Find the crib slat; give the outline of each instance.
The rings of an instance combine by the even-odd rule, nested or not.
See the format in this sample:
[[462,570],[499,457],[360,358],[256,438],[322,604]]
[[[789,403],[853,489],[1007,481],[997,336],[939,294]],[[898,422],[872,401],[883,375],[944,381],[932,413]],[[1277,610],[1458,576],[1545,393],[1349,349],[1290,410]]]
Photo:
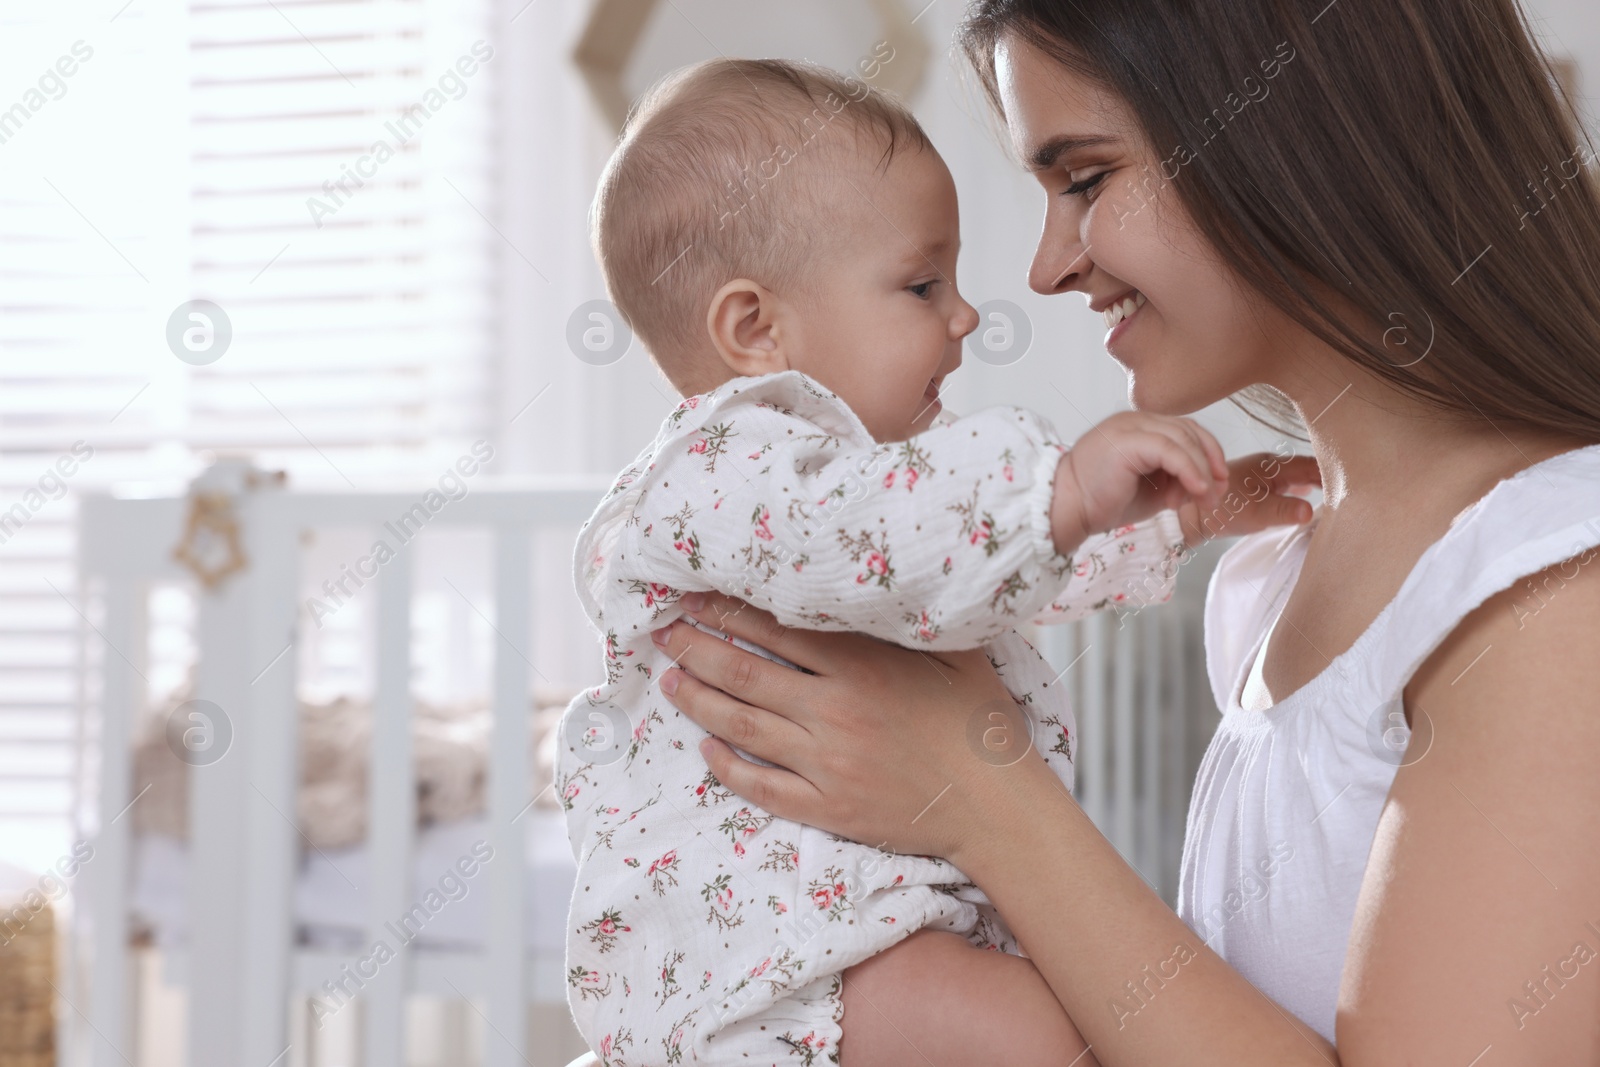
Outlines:
[[[401,922],[418,902],[412,899],[411,847],[415,824],[415,779],[412,742],[411,645],[412,552],[403,551],[379,573],[374,604],[377,615],[377,647],[369,787],[369,844],[371,862],[366,890],[369,910],[366,945],[388,944],[396,955],[386,962],[362,967],[359,960],[352,966],[362,980],[365,1067],[404,1067],[404,1012],[410,956],[406,941],[419,927]],[[375,966],[375,976],[365,973]]]
[[[221,744],[224,722],[232,738],[222,758],[189,766],[190,857],[188,883],[190,983],[188,1013],[188,1062],[196,1065],[231,1062],[239,1056],[243,1017],[240,977],[245,967],[243,932],[249,922],[246,870],[251,847],[244,831],[250,810],[261,801],[249,776],[249,753],[254,749],[251,680],[265,666],[249,662],[249,634],[260,573],[252,568],[199,597],[197,616],[198,655],[195,672],[195,698],[220,708],[186,712],[190,728],[213,730],[211,744]],[[243,519],[246,554],[254,547],[246,509]],[[293,819],[293,803],[285,809],[276,797],[273,801]]]
[[100,729],[99,828],[86,872],[92,890],[93,924],[90,1020],[92,1026],[91,1067],[123,1067],[132,1052],[128,996],[127,917],[123,885],[129,878],[131,816],[124,814],[130,800],[132,725],[141,683],[125,656],[138,656],[143,645],[135,600],[142,583],[119,574],[106,577],[103,660],[104,686]]
[[504,522],[496,527],[494,587],[497,637],[494,655],[494,714],[489,781],[489,819],[493,857],[488,866],[488,905],[485,986],[489,1026],[484,1045],[484,1067],[516,1067],[527,1062],[525,892],[525,824],[520,817],[529,799],[529,672],[531,651],[531,541],[528,527]]
[[297,607],[298,547],[296,532],[277,506],[278,491],[263,490],[265,497],[246,498],[246,516],[254,605],[245,639],[247,663],[257,665],[250,677],[249,746],[226,758],[238,758],[247,766],[251,786],[245,797],[245,835],[250,843],[245,887],[248,922],[242,930],[244,966],[239,978],[242,993],[241,1060],[268,1064],[287,1048],[285,1000],[289,988],[291,947],[293,942],[292,888],[300,847],[298,832],[284,816],[296,817],[298,714],[296,689],[297,657],[294,645]]

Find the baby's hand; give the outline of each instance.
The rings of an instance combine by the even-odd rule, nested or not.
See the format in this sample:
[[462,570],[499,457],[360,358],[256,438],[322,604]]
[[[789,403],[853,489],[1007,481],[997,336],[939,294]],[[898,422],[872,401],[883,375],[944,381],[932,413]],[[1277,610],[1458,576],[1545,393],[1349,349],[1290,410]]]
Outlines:
[[1230,474],[1221,448],[1212,435],[1190,419],[1124,411],[1095,426],[1062,458],[1057,470],[1050,515],[1056,551],[1069,556],[1091,535],[1139,522],[1163,510],[1189,506],[1198,529],[1200,517],[1221,506]]
[[1188,547],[1195,547],[1214,537],[1244,535],[1278,525],[1305,523],[1312,518],[1313,510],[1310,504],[1295,493],[1321,484],[1320,468],[1313,456],[1298,455],[1288,459],[1269,453],[1258,453],[1228,462],[1228,488],[1219,505],[1204,511],[1192,501],[1179,505],[1178,514]]

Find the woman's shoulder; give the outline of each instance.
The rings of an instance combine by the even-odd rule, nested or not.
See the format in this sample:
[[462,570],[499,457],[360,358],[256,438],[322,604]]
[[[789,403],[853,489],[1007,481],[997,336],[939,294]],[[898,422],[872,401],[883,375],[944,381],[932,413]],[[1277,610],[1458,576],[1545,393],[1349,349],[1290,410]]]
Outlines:
[[1469,614],[1493,598],[1505,603],[1514,620],[1541,607],[1540,588],[1531,579],[1548,571],[1575,570],[1592,564],[1600,544],[1600,448],[1599,444],[1564,452],[1527,467],[1504,480],[1458,515],[1447,532],[1424,552],[1390,605],[1379,673],[1391,686],[1401,686]]
[[[1590,938],[1588,904],[1600,890],[1600,853],[1587,845],[1600,792],[1592,761],[1600,748],[1600,717],[1594,714],[1594,693],[1600,689],[1600,659],[1593,655],[1594,635],[1600,627],[1600,452],[1570,457],[1466,514],[1452,531],[1456,554],[1470,566],[1454,573],[1463,587],[1449,602],[1473,605],[1463,618],[1447,620],[1444,637],[1403,684],[1411,728],[1406,756],[1397,770],[1373,839],[1343,974],[1353,999],[1340,1005],[1339,1049],[1392,1048],[1376,1022],[1411,997],[1411,1017],[1433,1011],[1445,1019],[1459,997],[1435,994],[1429,977],[1448,972],[1521,975],[1528,945],[1569,944],[1574,928]],[[1541,1016],[1538,1025],[1545,1047],[1528,1049],[1520,1062],[1593,1062],[1593,1029],[1580,1014]],[[1518,995],[1507,1002],[1516,1032],[1545,1005],[1543,999]],[[1453,572],[1435,566],[1430,577],[1447,581]],[[1505,541],[1496,534],[1501,522],[1513,533]],[[1538,508],[1518,517],[1519,504]],[[1572,479],[1587,470],[1587,485]]]

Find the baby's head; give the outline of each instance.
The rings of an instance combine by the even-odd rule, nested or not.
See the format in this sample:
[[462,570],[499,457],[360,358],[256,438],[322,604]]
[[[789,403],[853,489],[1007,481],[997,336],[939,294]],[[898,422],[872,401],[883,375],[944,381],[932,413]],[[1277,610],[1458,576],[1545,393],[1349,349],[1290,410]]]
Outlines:
[[595,247],[611,297],[674,387],[685,396],[703,392],[735,376],[799,369],[842,396],[878,441],[903,439],[928,427],[938,410],[938,385],[960,363],[962,339],[978,324],[976,312],[954,288],[960,232],[955,188],[947,168],[910,112],[880,90],[815,65],[773,60],[714,60],[679,70],[654,87],[633,110],[599,184],[591,217]]

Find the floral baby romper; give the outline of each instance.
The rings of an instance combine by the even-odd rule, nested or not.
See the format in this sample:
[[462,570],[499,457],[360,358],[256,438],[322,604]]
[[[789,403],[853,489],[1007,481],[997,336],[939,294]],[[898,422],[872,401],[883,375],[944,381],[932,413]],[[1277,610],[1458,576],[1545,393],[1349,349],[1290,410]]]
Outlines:
[[912,649],[947,650],[984,647],[1051,765],[1070,789],[1076,729],[1057,674],[1011,626],[1017,621],[1064,622],[1116,603],[1145,604],[1168,600],[1184,540],[1174,512],[1088,540],[1069,560],[1054,551],[1048,515],[1061,445],[1046,420],[1026,410],[996,407],[959,420],[942,413],[932,428],[904,442],[877,444],[844,402],[798,371],[736,379],[681,403],[635,463],[623,471],[580,534],[575,559],[577,593],[602,637],[606,682],[577,696],[562,719],[556,781],[579,869],[569,917],[566,960],[569,1002],[584,1038],[607,1064],[838,1062],[841,972],[927,925],[957,931],[979,946],[1017,953],[1015,941],[983,894],[943,859],[891,854],[771,815],[727,791],[707,769],[696,748],[706,734],[667,702],[655,682],[671,662],[649,637],[680,615],[675,602],[684,591],[715,590],[740,597],[794,627],[865,632]]

